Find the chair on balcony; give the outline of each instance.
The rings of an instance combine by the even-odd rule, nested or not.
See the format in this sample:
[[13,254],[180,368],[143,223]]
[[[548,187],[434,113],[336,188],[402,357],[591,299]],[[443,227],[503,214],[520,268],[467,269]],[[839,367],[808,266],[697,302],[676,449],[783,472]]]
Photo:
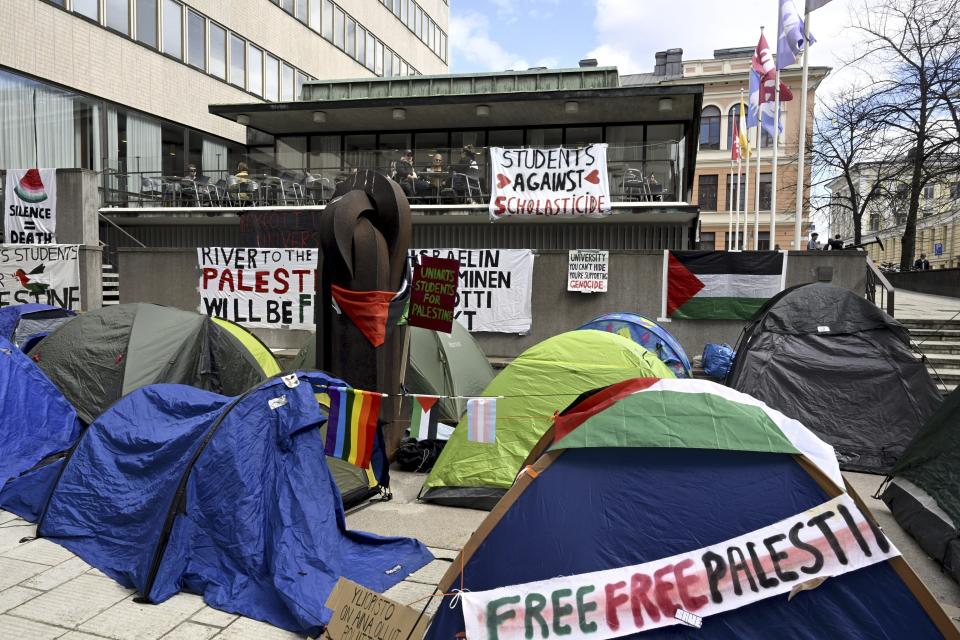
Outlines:
[[622,193],[625,200],[643,201],[650,198],[649,186],[642,170],[626,167],[623,173],[621,188]]
[[319,176],[307,173],[303,185],[306,200],[313,204],[324,204],[332,198],[335,188],[333,182],[328,178],[324,176]]
[[451,188],[454,194],[461,204],[475,204],[477,200],[482,198],[478,171],[476,176],[468,173],[451,172]]
[[228,189],[228,184],[226,179],[219,179],[216,184],[211,187],[218,206],[231,206],[232,204],[231,195]]
[[280,190],[279,195],[284,205],[292,204],[295,205],[300,205],[304,203],[304,193],[302,181],[297,179],[294,175],[288,172],[284,172],[279,178],[280,184]]
[[141,177],[141,185],[140,194],[142,199],[162,202],[164,194],[163,183],[157,178]]

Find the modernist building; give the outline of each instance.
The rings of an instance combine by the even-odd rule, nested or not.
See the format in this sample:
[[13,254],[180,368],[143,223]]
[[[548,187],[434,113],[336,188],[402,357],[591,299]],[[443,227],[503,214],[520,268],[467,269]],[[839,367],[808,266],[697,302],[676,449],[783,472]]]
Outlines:
[[205,175],[215,176],[234,171],[238,162],[248,158],[248,128],[208,112],[209,103],[281,103],[297,99],[305,83],[314,79],[395,77],[442,73],[448,69],[448,0],[2,0],[2,16],[8,28],[0,43],[0,168],[79,167],[101,171],[109,191],[139,191],[141,176],[160,175],[181,176],[191,162]]
[[[723,249],[733,245],[727,233],[732,191],[736,189],[736,173],[732,172],[730,159],[734,125],[739,116],[741,89],[746,103],[753,47],[715,50],[713,59],[682,60],[682,48],[656,53],[656,66],[652,73],[624,76],[623,85],[658,86],[680,86],[698,84],[703,86],[704,100],[700,125],[699,148],[693,200],[701,210],[700,246],[705,249]],[[798,148],[800,126],[799,107],[801,88],[801,69],[797,66],[781,71],[781,79],[794,93],[794,100],[782,103],[783,133],[780,138],[777,196],[777,237],[774,243],[785,249],[798,249],[794,246]],[[772,249],[769,236],[772,186],[772,137],[764,133],[761,139],[759,249]],[[808,145],[812,137],[816,89],[829,72],[827,67],[811,67],[809,72],[806,126]],[[755,195],[757,181],[756,156],[750,162],[750,194],[741,185],[740,212],[748,204],[750,223],[747,246],[752,249]],[[802,226],[805,234],[809,226],[809,189],[812,158],[808,152],[805,162],[805,201]],[[748,172],[745,166],[743,180]]]

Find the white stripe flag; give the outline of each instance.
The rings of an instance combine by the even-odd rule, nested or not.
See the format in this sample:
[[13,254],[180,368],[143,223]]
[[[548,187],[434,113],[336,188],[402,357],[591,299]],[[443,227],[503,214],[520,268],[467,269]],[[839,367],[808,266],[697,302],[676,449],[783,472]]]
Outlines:
[[817,9],[822,7],[832,0],[806,0],[806,12],[811,12]]
[[496,440],[496,398],[473,398],[467,400],[467,411],[468,425],[467,436],[469,441],[493,444]]

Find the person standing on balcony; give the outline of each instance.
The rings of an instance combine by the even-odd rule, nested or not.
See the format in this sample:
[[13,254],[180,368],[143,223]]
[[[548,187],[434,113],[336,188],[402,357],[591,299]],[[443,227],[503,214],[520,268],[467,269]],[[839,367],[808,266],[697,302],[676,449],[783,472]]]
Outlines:
[[807,244],[807,250],[820,250],[821,246],[819,241],[817,232],[813,232]]

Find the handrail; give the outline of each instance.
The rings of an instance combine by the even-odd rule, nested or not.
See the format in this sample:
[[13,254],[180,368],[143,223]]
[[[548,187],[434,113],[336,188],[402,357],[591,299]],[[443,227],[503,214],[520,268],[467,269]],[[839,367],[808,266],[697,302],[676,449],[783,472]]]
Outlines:
[[146,248],[146,245],[141,242],[125,230],[108,218],[98,211],[99,218],[107,222],[135,242],[142,248]]
[[868,255],[866,261],[868,269],[867,274],[867,297],[875,303],[875,288],[878,283],[882,287],[884,294],[882,297],[881,304],[885,303],[887,313],[894,318],[895,289]]

